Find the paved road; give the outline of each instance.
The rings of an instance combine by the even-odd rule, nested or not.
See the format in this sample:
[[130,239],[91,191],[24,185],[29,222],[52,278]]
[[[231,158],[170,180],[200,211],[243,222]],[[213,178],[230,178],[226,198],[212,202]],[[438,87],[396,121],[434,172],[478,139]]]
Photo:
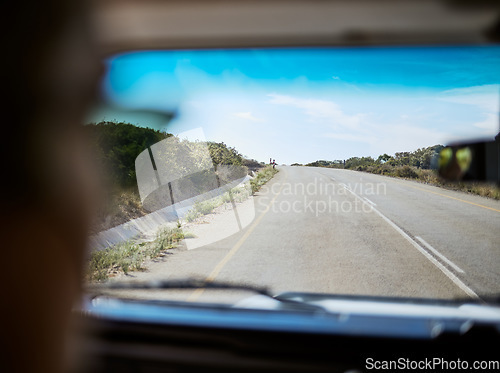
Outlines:
[[[255,218],[244,230],[218,241],[192,250],[178,249],[161,262],[153,265],[150,272],[137,274],[137,279],[172,278],[192,276],[269,286],[276,293],[289,290],[333,293],[440,298],[473,297],[479,295],[500,293],[500,202],[413,182],[346,170],[302,167],[280,167],[280,172],[258,194],[255,198],[244,203],[240,208],[255,209]],[[219,230],[216,217],[209,226],[211,230]],[[208,296],[198,291],[191,299]]]

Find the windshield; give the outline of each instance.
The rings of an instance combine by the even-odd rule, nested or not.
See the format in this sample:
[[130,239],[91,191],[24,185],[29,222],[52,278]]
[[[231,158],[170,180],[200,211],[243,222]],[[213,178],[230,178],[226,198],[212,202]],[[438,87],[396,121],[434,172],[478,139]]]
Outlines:
[[[102,82],[103,103],[90,113],[86,127],[92,136],[97,163],[101,164],[106,185],[102,206],[91,233],[89,266],[86,275],[87,282],[168,280],[192,278],[267,287],[274,295],[286,291],[441,299],[483,298],[500,293],[500,192],[498,185],[482,183],[448,183],[439,178],[435,170],[436,155],[449,142],[481,138],[493,141],[499,131],[500,47],[451,47],[327,48],[235,50],[136,51],[112,56],[106,62],[107,72]],[[173,292],[141,291],[139,297],[212,301],[222,294],[201,289],[177,294]],[[132,296],[132,292],[122,291],[122,296]]]

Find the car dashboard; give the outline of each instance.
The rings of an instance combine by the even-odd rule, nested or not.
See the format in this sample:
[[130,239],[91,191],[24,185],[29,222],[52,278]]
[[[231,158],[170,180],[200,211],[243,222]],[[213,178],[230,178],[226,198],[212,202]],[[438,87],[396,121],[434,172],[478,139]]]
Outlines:
[[[307,293],[284,293],[274,299],[259,295],[249,297],[232,306],[217,304],[121,299],[100,296],[86,301],[82,311],[78,311],[80,327],[84,326],[82,344],[85,348],[80,367],[85,371],[99,372],[120,370],[125,372],[184,371],[363,371],[383,362],[393,362],[402,368],[431,361],[435,369],[443,369],[443,364],[452,364],[461,361],[471,366],[476,362],[490,361],[496,357],[496,347],[500,339],[500,307],[464,301],[428,301],[422,300],[348,296],[336,296]],[[479,351],[475,346],[479,344],[483,347]]]

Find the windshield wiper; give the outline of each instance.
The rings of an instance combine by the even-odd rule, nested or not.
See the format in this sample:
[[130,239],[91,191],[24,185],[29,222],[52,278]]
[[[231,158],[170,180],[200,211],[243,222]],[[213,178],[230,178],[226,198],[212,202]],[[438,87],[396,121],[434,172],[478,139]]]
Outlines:
[[108,290],[180,290],[199,289],[222,290],[238,290],[252,292],[268,297],[293,310],[301,310],[326,313],[326,311],[323,307],[292,299],[281,298],[277,296],[273,296],[266,287],[260,287],[252,285],[240,284],[227,282],[211,281],[188,278],[190,279],[172,280],[159,280],[128,282],[113,282],[91,285],[86,287],[87,291],[95,296],[99,295]]
[[143,290],[147,289],[156,290],[173,290],[206,289],[233,290],[249,291],[270,297],[273,297],[266,288],[249,285],[224,282],[215,282],[197,279],[183,279],[179,280],[158,280],[130,282],[112,282],[87,286],[88,292],[99,292],[105,290]]

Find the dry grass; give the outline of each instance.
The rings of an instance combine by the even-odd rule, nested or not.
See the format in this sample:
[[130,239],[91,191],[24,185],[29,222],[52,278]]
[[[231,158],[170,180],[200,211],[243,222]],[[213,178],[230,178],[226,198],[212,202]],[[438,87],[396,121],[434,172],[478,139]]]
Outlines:
[[250,195],[248,184],[246,183],[242,186],[237,186],[226,192],[222,195],[208,200],[195,202],[194,206],[188,211],[184,217],[184,221],[191,222],[200,217],[211,213],[218,207],[226,203],[230,203],[235,202],[239,203],[249,198],[251,194]]
[[252,194],[256,193],[262,186],[263,185],[269,181],[277,172],[280,172],[278,170],[269,165],[265,167],[258,171],[257,175],[250,181],[251,188],[252,190]]
[[91,253],[86,272],[86,278],[88,282],[101,282],[106,280],[110,277],[122,273],[126,274],[131,271],[143,270],[147,260],[151,260],[163,255],[167,250],[176,247],[178,242],[185,238],[184,234],[180,228],[160,228],[157,232],[155,240],[150,242],[140,243],[128,241],[106,248],[105,250],[95,251]]

